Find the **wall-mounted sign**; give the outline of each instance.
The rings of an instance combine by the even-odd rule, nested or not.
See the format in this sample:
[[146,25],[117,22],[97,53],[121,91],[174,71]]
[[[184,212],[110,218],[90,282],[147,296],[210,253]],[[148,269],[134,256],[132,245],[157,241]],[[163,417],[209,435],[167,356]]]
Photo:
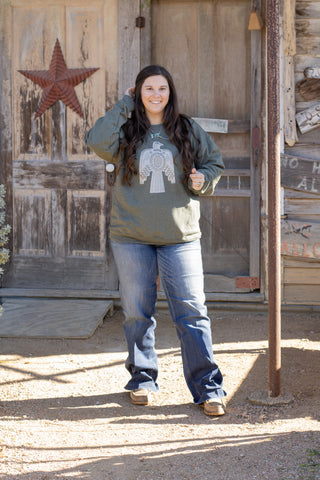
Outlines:
[[320,224],[315,222],[300,222],[289,220],[281,220],[281,254],[285,256],[315,259],[320,259]]
[[315,104],[311,107],[296,114],[296,119],[300,130],[302,134],[310,131],[318,127],[320,127],[320,103]]
[[193,118],[206,132],[213,133],[228,133],[228,120],[222,119],[215,119],[205,118],[193,117]]
[[296,156],[286,155],[281,155],[281,185],[284,187],[306,192],[308,192],[320,195],[320,161],[301,158]]

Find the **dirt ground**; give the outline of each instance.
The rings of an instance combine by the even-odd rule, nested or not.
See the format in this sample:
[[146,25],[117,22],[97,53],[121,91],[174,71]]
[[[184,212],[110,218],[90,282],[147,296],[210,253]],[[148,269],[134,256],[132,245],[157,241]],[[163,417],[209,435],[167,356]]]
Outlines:
[[268,383],[267,313],[211,311],[215,357],[225,377],[225,388],[228,393],[227,413],[224,417],[212,418],[205,416],[201,408],[193,404],[183,378],[179,345],[169,314],[160,310],[158,315],[157,344],[160,371],[159,376],[160,390],[151,406],[132,406],[123,387],[129,378],[124,366],[126,351],[122,328],[122,312],[117,310],[88,340],[0,339],[1,396],[0,405],[0,479],[12,480],[88,479],[93,480],[188,480],[196,478],[203,480],[275,480],[320,479],[320,313],[283,313],[282,318],[282,393],[291,393],[295,401],[288,405],[274,407],[252,405],[247,398],[258,391],[266,391]]

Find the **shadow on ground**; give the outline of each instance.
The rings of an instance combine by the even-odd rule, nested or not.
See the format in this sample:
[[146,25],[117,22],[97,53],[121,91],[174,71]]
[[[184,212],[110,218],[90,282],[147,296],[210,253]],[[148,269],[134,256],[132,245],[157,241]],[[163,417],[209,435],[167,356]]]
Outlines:
[[[268,374],[267,333],[267,314],[253,314],[216,312],[213,327],[214,351],[230,389],[227,415],[220,418],[206,418],[199,406],[193,405],[184,389],[179,398],[181,373],[179,344],[170,317],[162,311],[158,317],[157,342],[160,366],[164,367],[164,384],[167,389],[176,381],[175,397],[165,391],[154,404],[146,409],[129,404],[127,393],[113,387],[112,379],[116,372],[122,372],[126,351],[122,330],[122,313],[118,310],[113,317],[107,319],[89,340],[36,340],[0,339],[2,376],[0,387],[27,392],[20,398],[1,400],[0,412],[9,433],[16,429],[18,434],[29,428],[43,436],[28,442],[18,439],[10,444],[3,437],[0,447],[2,472],[11,461],[9,456],[15,455],[17,471],[0,477],[7,480],[46,480],[75,478],[82,480],[190,480],[197,477],[203,480],[318,480],[320,476],[320,463],[312,458],[312,452],[320,452],[319,418],[320,404],[319,367],[320,319],[317,315],[283,314],[282,389],[293,394],[293,404],[277,407],[261,407],[248,403],[248,395],[257,390],[267,390]],[[50,371],[50,358],[68,355],[69,360],[58,370]],[[106,381],[105,394],[93,386],[93,394],[88,393],[92,375],[100,382]],[[70,355],[89,360],[85,368],[70,363]],[[37,396],[36,386],[48,382],[48,391]],[[80,375],[87,389],[81,393],[76,382]],[[36,368],[38,359],[47,361],[45,371]],[[42,441],[47,429],[48,443]],[[32,385],[32,394],[28,399],[28,390]],[[65,385],[67,394],[61,394]]]

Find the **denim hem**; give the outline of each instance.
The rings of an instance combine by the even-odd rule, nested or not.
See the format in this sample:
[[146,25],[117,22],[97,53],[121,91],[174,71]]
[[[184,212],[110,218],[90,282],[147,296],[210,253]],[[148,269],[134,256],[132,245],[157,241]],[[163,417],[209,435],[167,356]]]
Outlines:
[[127,390],[145,389],[153,392],[157,392],[159,391],[159,387],[157,383],[154,383],[150,381],[137,383],[137,382],[130,380],[124,388]]
[[198,401],[193,400],[195,404],[201,404],[205,402],[206,400],[218,398],[223,398],[227,396],[226,392],[224,390],[220,390],[220,389],[218,390],[209,392],[205,392],[203,393]]

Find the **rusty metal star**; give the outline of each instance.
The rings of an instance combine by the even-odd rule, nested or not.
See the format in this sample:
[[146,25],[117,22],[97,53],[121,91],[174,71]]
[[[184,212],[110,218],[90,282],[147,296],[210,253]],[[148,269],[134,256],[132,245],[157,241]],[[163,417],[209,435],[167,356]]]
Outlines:
[[39,105],[35,113],[35,118],[37,118],[59,100],[69,107],[81,117],[84,118],[82,110],[75,92],[74,87],[96,72],[100,68],[90,68],[68,69],[60,46],[59,40],[57,38],[54,48],[50,65],[49,70],[19,70],[20,73],[38,85],[43,89],[41,100]]

